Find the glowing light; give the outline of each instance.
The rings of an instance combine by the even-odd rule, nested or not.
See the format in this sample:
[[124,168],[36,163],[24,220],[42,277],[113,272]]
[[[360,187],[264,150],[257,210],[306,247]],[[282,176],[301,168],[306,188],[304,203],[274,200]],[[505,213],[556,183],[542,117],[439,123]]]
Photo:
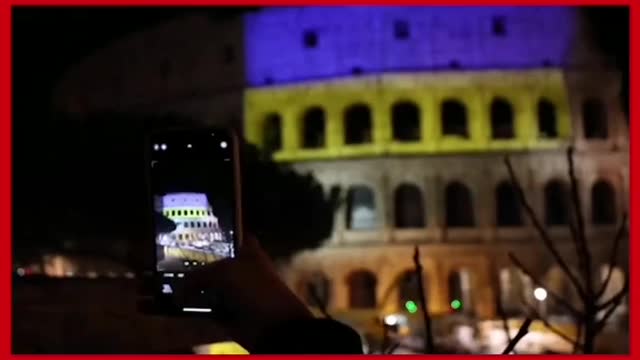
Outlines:
[[22,277],[23,276],[24,276],[26,272],[25,271],[23,268],[18,268],[17,271],[17,275]]
[[187,144],[187,148],[190,148],[188,149],[192,148],[192,144]]
[[547,297],[547,291],[543,288],[542,288],[539,287],[534,290],[534,297],[539,301],[544,301]]
[[456,299],[452,301],[450,305],[453,310],[458,310],[462,308],[462,302],[460,300]]
[[413,301],[408,301],[405,303],[405,307],[408,312],[414,314],[412,313],[416,313],[418,311],[418,307],[416,303]]
[[161,144],[160,147],[162,151],[163,149],[163,151],[167,149],[167,145],[165,144]]
[[153,147],[153,148],[155,151],[159,150],[159,145],[158,144],[154,144]]
[[393,326],[397,324],[398,324],[398,317],[395,315],[389,315],[385,317],[384,321],[386,325]]
[[208,313],[212,311],[210,308],[194,308],[186,307],[182,309],[185,312],[195,312],[204,313]]
[[220,143],[221,148],[227,148],[227,142],[223,141]]
[[97,278],[97,273],[95,271],[91,271],[87,273],[87,277],[92,278]]

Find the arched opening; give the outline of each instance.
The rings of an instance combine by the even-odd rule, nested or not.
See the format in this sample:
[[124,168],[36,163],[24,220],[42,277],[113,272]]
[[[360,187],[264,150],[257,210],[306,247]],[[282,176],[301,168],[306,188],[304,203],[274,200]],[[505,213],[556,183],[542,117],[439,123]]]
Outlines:
[[470,227],[474,226],[474,217],[472,200],[470,191],[465,185],[458,182],[453,182],[446,186],[445,194],[446,198],[446,223],[448,227]]
[[515,137],[514,122],[514,115],[512,105],[505,99],[501,98],[497,98],[492,101],[490,110],[491,114],[491,119],[492,137],[495,139],[510,139]]
[[425,226],[425,220],[423,200],[422,194],[420,190],[417,186],[409,184],[402,184],[396,188],[394,199],[394,210],[395,228],[421,228]]
[[[557,295],[565,301],[571,304],[575,303],[577,294],[570,281],[562,270],[557,266],[553,266],[547,273],[545,277],[545,284],[547,285],[547,289]],[[568,309],[563,304],[552,297],[547,295],[546,299],[542,300],[536,300],[545,304],[548,315],[557,316],[567,316],[570,314]]]
[[[416,272],[412,270],[407,270],[399,278],[398,309],[404,309],[411,312],[414,308],[413,305],[417,306],[415,309],[420,306],[420,297],[419,280]],[[423,272],[423,288],[427,293],[427,284],[426,277]],[[424,297],[428,298],[426,293]]]
[[303,128],[302,135],[303,135],[302,144],[302,148],[320,148],[325,146],[325,137],[326,129],[325,131],[326,118],[325,111],[319,107],[312,107],[304,113],[302,124]]
[[369,106],[362,104],[356,104],[347,108],[344,115],[345,129],[345,144],[363,144],[372,142],[372,115]]
[[592,223],[598,225],[612,225],[616,223],[616,198],[614,189],[606,180],[599,180],[593,185],[591,193],[591,201]]
[[[602,265],[600,268],[600,286],[603,286],[608,276],[609,280],[603,294],[601,302],[605,302],[610,300],[614,297],[624,288],[625,280],[625,274],[624,270],[618,267],[611,269],[610,265]],[[614,312],[614,314],[619,315],[627,314],[628,309],[628,305],[627,301],[629,297],[627,293],[623,302],[622,300]],[[605,311],[600,312],[600,316],[604,316]],[[609,274],[610,268],[611,270],[611,274]]]
[[498,185],[495,192],[496,202],[496,220],[497,226],[505,226],[510,227],[522,225],[522,221],[521,210],[516,189],[510,182],[504,181]]
[[317,272],[313,272],[303,283],[302,289],[305,302],[309,305],[321,308],[327,308],[329,304],[331,294],[330,293],[331,285],[329,280],[323,273]]
[[358,270],[351,273],[347,279],[349,291],[349,304],[350,308],[358,309],[367,308],[376,308],[376,292],[377,280],[374,274],[366,270]]
[[443,102],[441,106],[442,135],[446,136],[456,136],[465,138],[469,138],[467,111],[465,105],[457,100],[450,99]]
[[583,125],[584,137],[588,139],[605,139],[608,137],[607,114],[605,105],[598,99],[591,98],[584,101],[582,105]]
[[455,312],[469,313],[473,313],[473,307],[471,293],[471,277],[470,272],[464,269],[451,272],[448,277],[448,283],[449,301],[450,309]]
[[360,185],[358,186],[353,186],[348,190],[347,195],[346,223],[349,230],[367,230],[374,229],[377,225],[377,218],[375,202],[375,196],[373,190],[365,186]]
[[412,102],[398,102],[393,105],[392,110],[392,123],[393,139],[402,142],[411,142],[420,140],[420,112],[418,106]]
[[546,99],[541,99],[538,103],[537,109],[538,121],[538,126],[539,136],[546,139],[555,138],[558,136],[557,123],[557,118],[555,105],[550,101]]
[[281,131],[282,127],[282,123],[280,115],[276,113],[272,113],[267,115],[264,121],[263,134],[263,148],[266,153],[271,154],[276,151],[280,150],[282,147],[282,135]]
[[[524,292],[526,291],[524,277],[521,271],[514,267],[502,268],[499,273],[500,291],[500,300],[502,308],[508,317],[523,315],[524,311],[523,303],[529,303],[529,296]],[[527,290],[530,292],[533,290],[529,289]]]
[[568,225],[569,209],[569,196],[567,186],[561,181],[557,180],[553,180],[546,185],[544,190],[545,202],[545,216],[546,224],[551,226]]

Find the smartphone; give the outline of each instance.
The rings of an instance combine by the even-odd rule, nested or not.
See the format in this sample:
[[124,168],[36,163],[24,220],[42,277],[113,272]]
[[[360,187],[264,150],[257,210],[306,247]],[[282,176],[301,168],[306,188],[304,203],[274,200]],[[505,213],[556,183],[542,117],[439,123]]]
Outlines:
[[147,269],[144,278],[147,300],[147,312],[151,306],[154,314],[214,314],[219,300],[215,289],[186,289],[185,284],[191,273],[211,263],[236,256],[242,240],[242,226],[240,166],[238,137],[233,130],[221,128],[199,128],[195,129],[172,129],[152,132],[147,136],[145,156],[148,190],[148,206],[150,233],[147,249]]

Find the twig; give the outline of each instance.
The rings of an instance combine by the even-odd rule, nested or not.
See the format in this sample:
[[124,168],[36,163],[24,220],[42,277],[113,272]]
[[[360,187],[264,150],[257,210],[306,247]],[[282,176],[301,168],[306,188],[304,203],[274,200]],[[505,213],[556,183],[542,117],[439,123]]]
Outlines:
[[529,332],[529,328],[532,322],[532,319],[528,317],[524,321],[515,337],[511,340],[509,342],[502,354],[507,355],[511,353],[514,349],[518,342]]
[[591,273],[592,261],[591,256],[586,239],[584,215],[582,211],[581,200],[578,191],[578,186],[575,171],[575,166],[573,158],[574,147],[569,147],[567,151],[567,158],[568,162],[570,183],[572,202],[574,209],[573,213],[577,223],[577,237],[573,239],[576,246],[576,251],[578,255],[578,262],[583,274],[586,299],[584,300],[592,301],[594,295],[593,291],[592,272]]
[[333,319],[329,313],[328,312],[326,306],[322,301],[319,295],[316,290],[318,290],[314,287],[311,287],[310,295],[311,295],[313,301],[316,305],[322,314],[328,319]]
[[392,344],[382,353],[387,354],[393,354],[393,352],[401,345],[397,342]]
[[[512,339],[510,333],[509,325],[508,324],[508,320],[503,308],[500,300],[499,300],[497,306],[498,313],[502,321],[502,325],[508,341],[508,343],[511,343]],[[513,351],[515,355],[516,354],[517,354],[514,349]]]
[[415,270],[418,284],[419,294],[419,299],[422,310],[423,319],[425,327],[425,350],[424,348],[425,354],[432,353],[434,349],[434,345],[432,332],[431,325],[431,320],[427,304],[423,283],[422,272],[423,268],[420,259],[420,255],[418,246],[415,246],[413,259],[415,266]]
[[577,354],[580,349],[578,345],[581,343],[582,339],[582,334],[584,325],[582,319],[580,318],[576,318],[575,320],[576,324],[575,324],[577,329],[576,338],[574,345],[573,354]]
[[544,318],[543,318],[535,308],[527,304],[524,304],[536,317],[538,319],[543,323],[545,327],[558,336],[574,346],[574,348],[578,348],[583,351],[583,346],[577,341],[572,339],[566,335],[558,329],[553,326]]
[[532,272],[527,269],[517,258],[514,254],[508,252],[508,255],[513,264],[529,277],[536,285],[546,289],[547,294],[561,305],[571,312],[573,316],[577,316],[581,317],[584,315],[574,307],[567,301],[559,295],[547,288],[538,278],[534,276]]
[[628,214],[625,212],[623,215],[622,220],[615,237],[613,243],[609,261],[609,266],[608,271],[602,286],[597,293],[596,299],[600,299],[604,294],[609,284],[615,267],[617,263],[617,256],[619,249],[619,244],[622,238],[626,233],[627,228],[626,225]]
[[[512,340],[512,336],[511,338],[510,331],[507,316],[502,303],[502,290],[498,285],[498,294],[496,303],[496,307],[498,314],[501,317],[503,329],[507,338],[509,344]],[[492,266],[493,281],[497,284],[499,280],[499,274],[496,268]],[[517,354],[514,349],[513,354]]]
[[626,275],[625,277],[625,281],[622,289],[617,293],[610,299],[602,304],[598,305],[597,308],[599,310],[603,310],[607,308],[613,304],[616,303],[622,299],[626,295],[628,291],[629,285],[628,277]]
[[570,270],[567,264],[559,253],[549,236],[538,219],[530,204],[528,203],[521,185],[514,171],[511,163],[509,157],[505,157],[504,161],[506,166],[512,183],[516,189],[516,192],[520,201],[520,203],[525,210],[529,218],[539,234],[541,239],[556,261],[562,270],[575,286],[579,294],[583,297],[585,296],[585,292],[579,281]]
[[615,311],[619,306],[623,298],[624,297],[621,297],[615,300],[618,300],[610,306],[607,310],[602,319],[597,322],[596,327],[596,333],[599,333],[604,327],[609,319],[613,314]]

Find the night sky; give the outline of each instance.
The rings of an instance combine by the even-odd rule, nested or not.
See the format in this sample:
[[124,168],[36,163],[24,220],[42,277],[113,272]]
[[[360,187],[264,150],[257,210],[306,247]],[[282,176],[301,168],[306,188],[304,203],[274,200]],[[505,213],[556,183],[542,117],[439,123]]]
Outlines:
[[[13,59],[14,119],[13,123],[14,169],[14,248],[18,255],[27,250],[58,247],[61,239],[71,235],[60,234],[56,225],[65,215],[73,213],[71,225],[82,229],[77,236],[87,242],[104,243],[108,239],[127,232],[135,222],[135,212],[122,210],[117,203],[107,201],[113,191],[120,191],[126,187],[126,179],[112,189],[103,191],[94,202],[105,204],[91,209],[83,208],[88,202],[80,200],[97,187],[106,186],[100,173],[87,181],[77,181],[93,168],[83,169],[67,161],[69,152],[57,150],[73,142],[75,154],[92,153],[82,146],[92,141],[75,142],[60,124],[55,122],[49,110],[52,87],[68,68],[96,50],[127,34],[194,11],[205,11],[213,20],[237,15],[247,9],[233,8],[186,9],[182,8],[27,8],[13,7]],[[586,11],[594,29],[594,40],[608,55],[612,64],[622,70],[628,85],[629,14],[626,8],[598,8]],[[105,214],[119,214],[127,220],[121,221],[114,215],[105,221],[96,221]],[[85,190],[74,193],[74,185],[84,182]],[[106,153],[96,156],[103,161],[108,162],[110,154]],[[88,164],[93,160],[87,155],[81,155],[80,160]],[[628,105],[628,90],[623,97]]]

